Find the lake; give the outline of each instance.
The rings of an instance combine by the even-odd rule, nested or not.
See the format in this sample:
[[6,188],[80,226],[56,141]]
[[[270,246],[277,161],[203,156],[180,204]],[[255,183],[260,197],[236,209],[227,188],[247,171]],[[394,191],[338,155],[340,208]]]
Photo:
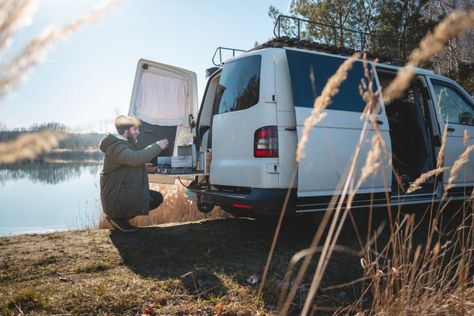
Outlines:
[[27,233],[43,233],[52,231],[94,228],[98,226],[101,212],[99,175],[102,165],[98,163],[56,162],[44,162],[40,163],[33,163],[4,167],[0,169],[0,236],[6,236]]

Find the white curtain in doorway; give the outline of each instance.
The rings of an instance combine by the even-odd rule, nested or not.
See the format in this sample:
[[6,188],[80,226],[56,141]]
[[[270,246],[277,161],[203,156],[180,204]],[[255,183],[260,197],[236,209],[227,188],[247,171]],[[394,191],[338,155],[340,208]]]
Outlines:
[[187,111],[189,96],[189,92],[188,81],[183,79],[166,76],[153,71],[144,71],[141,78],[137,93],[135,105],[135,113],[137,117],[148,123],[163,126],[174,126],[184,124],[187,117]]

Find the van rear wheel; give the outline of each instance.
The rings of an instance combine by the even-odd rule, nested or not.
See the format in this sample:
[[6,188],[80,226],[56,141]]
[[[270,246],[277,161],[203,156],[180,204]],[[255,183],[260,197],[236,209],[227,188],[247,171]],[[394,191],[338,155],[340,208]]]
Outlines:
[[200,212],[204,213],[208,213],[212,211],[214,209],[215,205],[208,203],[203,202],[201,201],[201,197],[199,194],[197,197],[197,207]]

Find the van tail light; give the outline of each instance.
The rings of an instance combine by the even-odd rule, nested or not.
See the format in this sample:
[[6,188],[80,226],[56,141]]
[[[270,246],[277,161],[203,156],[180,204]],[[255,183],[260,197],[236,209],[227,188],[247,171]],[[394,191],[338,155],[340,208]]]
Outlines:
[[255,131],[254,138],[254,157],[259,158],[278,157],[278,130],[276,126],[265,126]]
[[253,208],[252,205],[244,204],[234,203],[231,205],[235,208],[246,209],[251,209]]

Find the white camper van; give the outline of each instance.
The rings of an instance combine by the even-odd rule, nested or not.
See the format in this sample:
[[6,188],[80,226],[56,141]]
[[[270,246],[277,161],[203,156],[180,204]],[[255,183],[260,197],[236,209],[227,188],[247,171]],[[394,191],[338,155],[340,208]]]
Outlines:
[[[338,194],[338,185],[352,159],[364,123],[360,116],[365,104],[359,93],[358,86],[364,73],[362,61],[357,61],[326,111],[327,115],[314,129],[306,146],[305,155],[297,170],[297,180],[291,186],[291,177],[295,162],[296,147],[302,132],[305,118],[309,116],[316,96],[320,93],[327,80],[350,53],[347,49],[342,53],[333,47],[305,41],[280,37],[224,61],[210,71],[202,100],[198,106],[196,74],[191,71],[147,60],[140,60],[137,67],[129,113],[143,121],[139,143],[144,147],[159,138],[169,138],[169,149],[156,158],[160,173],[150,176],[150,182],[173,183],[176,178],[193,180],[187,188],[188,196],[196,200],[199,210],[207,213],[216,205],[231,213],[257,215],[279,213],[287,191],[291,190],[288,213],[307,212],[325,210],[331,197]],[[431,179],[419,190],[407,195],[406,188],[421,174],[435,168],[444,128],[449,122],[444,164],[451,167],[465,148],[464,137],[465,130],[474,137],[474,103],[472,97],[456,82],[427,70],[417,69],[415,79],[403,97],[383,106],[377,116],[376,121],[392,157],[374,178],[368,179],[358,191],[353,207],[365,207],[369,205],[386,205],[387,193],[392,203],[417,204],[439,200],[442,196],[449,173]],[[463,167],[449,194],[454,199],[462,199],[471,193],[474,186],[474,163],[470,162]],[[375,67],[374,89],[383,89],[394,77],[399,68],[385,63],[370,64]],[[369,142],[362,150],[359,171],[370,148]]]

